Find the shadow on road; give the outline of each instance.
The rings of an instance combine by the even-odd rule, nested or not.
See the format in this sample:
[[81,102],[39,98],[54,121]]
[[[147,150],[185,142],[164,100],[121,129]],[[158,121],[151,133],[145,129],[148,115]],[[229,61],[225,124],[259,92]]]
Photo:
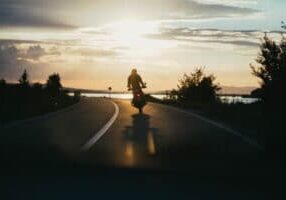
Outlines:
[[156,141],[158,136],[158,129],[156,128],[150,127],[150,116],[146,114],[136,114],[132,115],[132,126],[126,126],[125,130],[123,131],[124,137],[126,141],[126,150],[125,152],[126,156],[133,157],[135,152],[136,152],[136,154],[155,156],[158,152],[157,145]]

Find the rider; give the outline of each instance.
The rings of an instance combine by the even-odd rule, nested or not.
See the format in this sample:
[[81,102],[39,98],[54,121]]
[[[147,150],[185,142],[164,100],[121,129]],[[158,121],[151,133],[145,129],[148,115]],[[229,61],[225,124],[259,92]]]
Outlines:
[[142,93],[142,89],[140,89],[145,87],[145,85],[142,80],[142,78],[138,74],[136,69],[134,69],[136,68],[132,69],[131,73],[128,78],[128,83],[127,85],[128,89],[133,91],[133,93],[137,91],[140,91],[138,92]]

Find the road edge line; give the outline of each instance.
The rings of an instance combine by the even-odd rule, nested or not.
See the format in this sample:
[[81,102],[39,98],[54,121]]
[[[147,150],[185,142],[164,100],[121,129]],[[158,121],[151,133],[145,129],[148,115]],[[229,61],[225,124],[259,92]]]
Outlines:
[[93,137],[86,142],[82,147],[81,150],[83,151],[87,151],[102,137],[113,124],[117,118],[119,114],[119,108],[117,104],[112,101],[109,101],[114,105],[115,111],[113,115],[110,119],[99,131],[95,133]]
[[179,112],[184,113],[188,115],[190,115],[200,120],[208,123],[216,127],[224,130],[236,136],[241,138],[247,143],[251,145],[260,150],[262,150],[263,149],[261,145],[260,145],[256,142],[247,136],[245,136],[239,132],[228,127],[220,123],[216,122],[212,120],[190,111],[183,110],[175,107],[162,104],[160,104],[160,105],[174,110]]

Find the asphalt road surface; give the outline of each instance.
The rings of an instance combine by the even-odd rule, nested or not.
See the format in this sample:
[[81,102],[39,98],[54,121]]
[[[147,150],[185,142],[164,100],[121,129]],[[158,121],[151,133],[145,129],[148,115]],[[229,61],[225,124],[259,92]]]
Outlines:
[[[238,179],[243,181],[243,185],[248,187],[246,197],[264,197],[270,195],[259,182],[273,176],[273,170],[269,170],[270,163],[263,158],[262,150],[252,141],[236,132],[202,117],[187,112],[163,105],[149,103],[144,109],[144,114],[138,114],[137,110],[131,106],[129,101],[123,100],[112,100],[100,98],[85,98],[79,103],[56,113],[34,119],[17,122],[0,127],[1,173],[8,184],[7,188],[18,188],[17,191],[27,191],[23,187],[23,179],[27,180],[26,176],[33,177],[37,175],[49,175],[49,181],[58,180],[57,175],[67,175],[76,174],[81,177],[73,187],[78,188],[83,176],[86,184],[86,178],[96,174],[96,183],[88,184],[88,188],[100,183],[101,193],[97,194],[107,195],[105,189],[111,186],[106,183],[114,182],[121,189],[131,185],[134,191],[139,179],[143,185],[150,182],[159,189],[151,192],[167,191],[163,180],[169,180],[173,188],[181,184],[181,189],[186,187],[185,181],[189,187],[196,180],[202,181],[201,177],[225,177],[214,180],[222,181]],[[201,182],[192,188],[200,187],[194,195],[203,194],[211,197],[213,189],[205,186],[206,182]],[[231,192],[237,191],[227,185],[228,198],[235,199]],[[252,191],[250,185],[254,184],[253,179],[259,190]],[[135,181],[128,181],[132,176],[136,177]],[[28,185],[37,182],[34,178]],[[10,190],[9,195],[16,195]],[[22,177],[20,183],[18,176]],[[64,183],[68,182],[64,178]],[[215,184],[217,188],[219,184]]]

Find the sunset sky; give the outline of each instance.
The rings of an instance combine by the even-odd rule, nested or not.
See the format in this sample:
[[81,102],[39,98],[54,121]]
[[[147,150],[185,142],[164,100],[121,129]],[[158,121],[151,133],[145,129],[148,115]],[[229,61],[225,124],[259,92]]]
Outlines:
[[268,31],[271,38],[279,41],[281,37],[281,21],[286,19],[286,0],[138,0],[0,0],[0,78],[4,78],[8,81],[17,81],[23,69],[27,69],[32,81],[44,82],[49,74],[56,72],[60,73],[64,86],[92,89],[105,89],[110,86],[115,90],[125,90],[127,77],[134,65],[149,86],[149,90],[161,90],[175,88],[179,79],[183,73],[191,72],[195,67],[204,66],[207,73],[215,74],[219,83],[224,86],[258,86],[258,80],[251,75],[249,64],[254,63],[259,49],[260,38]]

